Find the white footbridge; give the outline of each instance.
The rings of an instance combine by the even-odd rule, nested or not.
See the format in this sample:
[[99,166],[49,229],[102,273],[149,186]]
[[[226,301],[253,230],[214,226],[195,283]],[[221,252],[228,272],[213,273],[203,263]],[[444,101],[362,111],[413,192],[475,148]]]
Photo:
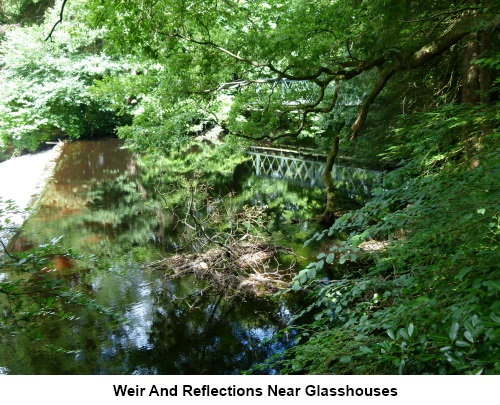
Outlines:
[[[308,152],[285,149],[272,148],[268,147],[253,147],[247,152],[251,156],[254,173],[258,176],[268,177],[287,180],[300,183],[306,186],[312,187],[316,186],[320,187],[324,187],[323,175],[326,164],[326,155]],[[351,196],[367,197],[372,195],[372,190],[382,184],[384,172],[375,171],[345,166],[334,165],[332,171],[332,176],[335,186],[344,190]]]

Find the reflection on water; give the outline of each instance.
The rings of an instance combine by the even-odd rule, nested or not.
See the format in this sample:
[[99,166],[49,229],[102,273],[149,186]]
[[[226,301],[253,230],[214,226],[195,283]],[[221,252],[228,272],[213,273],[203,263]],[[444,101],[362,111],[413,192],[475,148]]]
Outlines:
[[[87,293],[103,306],[122,313],[121,321],[114,321],[104,314],[68,304],[63,317],[40,324],[42,335],[38,340],[19,334],[0,350],[0,373],[41,374],[218,374],[237,373],[283,349],[290,342],[269,340],[286,322],[290,315],[290,304],[276,303],[264,298],[237,300],[207,290],[201,281],[189,278],[166,282],[161,272],[149,269],[144,263],[172,252],[183,232],[177,216],[163,210],[167,195],[159,201],[154,184],[118,139],[67,143],[57,165],[53,180],[46,189],[38,211],[27,223],[24,231],[10,246],[21,250],[40,245],[62,235],[64,245],[82,254],[93,255],[94,259],[78,260],[54,275],[75,289]],[[233,184],[241,200],[252,205],[265,204],[276,223],[288,222],[307,208],[319,206],[317,191],[288,188],[287,183],[247,176]],[[304,221],[302,231],[306,232],[308,224]],[[182,202],[176,201],[176,207],[182,208]]]
[[42,243],[60,235],[64,235],[65,244],[78,250],[82,249],[101,253],[109,253],[128,243],[144,243],[151,237],[151,230],[156,224],[155,217],[151,213],[155,206],[147,204],[147,196],[138,176],[136,164],[129,151],[122,149],[120,140],[109,140],[77,142],[66,144],[55,171],[53,179],[46,188],[37,214],[29,221],[27,230],[31,238]]

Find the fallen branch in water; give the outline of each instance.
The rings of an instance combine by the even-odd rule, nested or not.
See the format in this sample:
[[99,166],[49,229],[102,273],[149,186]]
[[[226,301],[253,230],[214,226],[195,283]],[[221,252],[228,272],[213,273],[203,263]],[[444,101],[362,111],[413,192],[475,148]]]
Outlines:
[[188,254],[178,254],[153,263],[148,266],[154,269],[165,271],[166,279],[174,279],[189,276],[193,276],[209,283],[213,289],[230,294],[240,294],[259,295],[265,293],[273,292],[286,287],[287,282],[282,279],[290,275],[291,268],[270,270],[270,261],[280,254],[293,255],[293,251],[289,248],[251,243],[241,243],[222,248],[214,248],[204,253]]

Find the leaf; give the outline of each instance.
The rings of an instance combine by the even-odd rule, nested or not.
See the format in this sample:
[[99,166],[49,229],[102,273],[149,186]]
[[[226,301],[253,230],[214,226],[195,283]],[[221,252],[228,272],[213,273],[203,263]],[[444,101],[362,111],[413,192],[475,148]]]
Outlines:
[[405,340],[409,340],[409,336],[407,332],[403,329],[400,329],[399,331],[399,335]]
[[300,285],[299,281],[295,281],[292,283],[292,287],[291,287],[293,291],[298,291],[300,289]]
[[468,330],[464,332],[464,336],[469,342],[474,343],[474,339],[471,333],[471,332],[468,331]]
[[369,348],[365,346],[360,346],[359,349],[362,353],[369,354],[373,352],[372,349]]
[[472,271],[472,267],[465,267],[461,269],[457,276],[458,279],[461,280],[471,271]]
[[352,243],[352,248],[357,248],[364,239],[365,237],[362,233],[361,235],[357,235],[353,236],[351,241]]
[[395,336],[393,331],[389,329],[388,331],[387,329],[387,333],[389,337],[393,340],[395,340]]
[[461,347],[469,347],[471,346],[470,343],[460,340],[455,342],[456,346]]
[[404,373],[405,367],[405,361],[403,358],[400,362],[398,371],[400,376],[401,375]]
[[458,322],[454,322],[451,326],[449,332],[449,336],[452,341],[454,341],[456,338],[458,333],[459,327],[459,326]]
[[483,207],[482,209],[478,209],[477,212],[479,214],[485,215],[483,214],[485,214],[485,210]]
[[471,333],[475,332],[474,331],[474,328],[471,322],[469,321],[464,321],[464,325],[465,329]]
[[331,254],[328,254],[325,260],[327,264],[331,264],[334,260],[335,258],[335,254],[333,253],[329,253]]
[[326,254],[322,252],[317,255],[317,259],[323,259],[326,255]]
[[339,264],[343,264],[345,263],[347,259],[345,255],[341,255],[341,257],[339,259]]
[[500,315],[493,313],[492,314],[491,312],[490,317],[495,323],[500,324]]
[[500,283],[499,281],[495,281],[489,280],[491,281],[487,281],[483,282],[483,285],[487,286],[489,290],[493,290],[500,291]]
[[383,342],[378,344],[381,348],[381,352],[383,353],[387,353],[391,352],[392,347],[390,342],[385,341]]
[[413,323],[410,323],[408,327],[408,335],[411,337],[413,333],[414,329],[414,327]]

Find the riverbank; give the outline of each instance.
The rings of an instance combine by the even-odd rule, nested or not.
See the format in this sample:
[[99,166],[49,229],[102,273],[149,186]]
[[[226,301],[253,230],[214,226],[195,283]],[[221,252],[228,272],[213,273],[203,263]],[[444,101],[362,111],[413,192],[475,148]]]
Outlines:
[[[19,212],[8,216],[9,221],[8,225],[4,222],[6,218],[0,218],[0,240],[5,243],[13,234],[15,230],[21,226],[29,215],[28,209],[35,205],[48,180],[52,175],[57,159],[62,151],[63,143],[59,142],[52,149],[34,154],[19,156],[0,163],[0,201],[12,200]],[[1,230],[5,227],[9,228]]]

